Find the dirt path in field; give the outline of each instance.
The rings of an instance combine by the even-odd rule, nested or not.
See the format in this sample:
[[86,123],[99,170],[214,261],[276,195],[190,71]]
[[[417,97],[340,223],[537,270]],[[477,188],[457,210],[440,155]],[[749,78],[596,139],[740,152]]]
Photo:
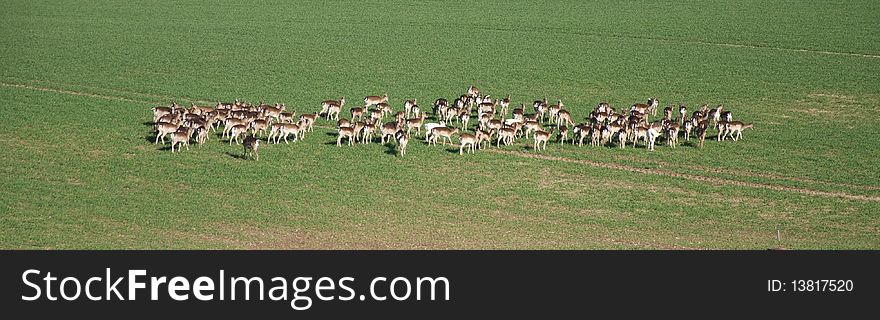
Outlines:
[[[791,192],[815,196],[834,197],[855,200],[880,202],[880,197],[849,194],[844,192],[832,192],[769,184],[743,181],[683,173],[668,170],[640,168],[616,163],[610,163],[560,157],[496,149],[488,149],[487,152],[510,155],[527,158],[582,164],[594,167],[626,171],[647,174],[652,174],[711,183]],[[689,166],[688,169],[711,173],[722,173],[740,176],[792,181],[841,186],[862,189],[873,190],[877,187],[855,185],[815,180],[805,178],[787,177],[771,174],[752,172],[742,172],[734,170]],[[0,86],[65,94],[151,105],[160,102],[143,100],[64,89],[30,85],[0,82]],[[133,92],[91,87],[102,91],[112,91],[137,95],[150,96],[166,99],[173,99],[173,97],[150,94],[142,94]],[[315,125],[316,127],[335,131],[335,127]],[[45,80],[34,80],[38,82],[53,83]],[[68,86],[76,86],[86,88],[90,87],[72,84]],[[194,102],[207,102],[193,99]]]
[[557,161],[587,165],[594,167],[626,171],[638,173],[659,175],[685,179],[695,181],[708,182],[714,184],[732,185],[744,187],[769,189],[772,190],[792,192],[815,196],[832,197],[837,197],[852,200],[871,201],[880,202],[880,197],[857,195],[841,192],[830,192],[784,186],[750,182],[688,174],[659,169],[651,169],[634,167],[615,163],[605,163],[586,160],[574,159],[537,154],[494,149],[488,149],[487,152],[503,154],[535,159]]

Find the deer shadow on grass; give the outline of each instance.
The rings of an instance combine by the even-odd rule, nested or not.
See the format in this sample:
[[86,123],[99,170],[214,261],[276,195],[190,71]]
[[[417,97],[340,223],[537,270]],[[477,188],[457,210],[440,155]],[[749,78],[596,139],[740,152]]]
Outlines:
[[247,160],[247,159],[242,153],[226,152],[226,156],[227,155],[234,158],[242,160]]
[[386,143],[384,146],[386,147],[385,154],[391,155],[392,156],[397,156],[398,154],[397,145],[395,144]]

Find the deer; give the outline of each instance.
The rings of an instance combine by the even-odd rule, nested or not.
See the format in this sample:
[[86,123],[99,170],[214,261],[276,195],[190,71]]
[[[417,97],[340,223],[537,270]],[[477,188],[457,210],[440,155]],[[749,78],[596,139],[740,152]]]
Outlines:
[[175,124],[177,124],[181,122],[183,118],[183,114],[177,113],[179,114],[167,114],[162,116],[157,119],[154,123],[160,123],[165,122]]
[[621,149],[625,149],[626,142],[628,138],[629,134],[629,128],[625,126],[618,131],[618,147]]
[[314,114],[304,114],[300,116],[300,122],[302,123],[301,128],[301,130],[305,130],[309,132],[313,131],[313,126],[317,118],[317,114],[312,113]]
[[446,112],[444,115],[443,120],[446,122],[451,122],[458,119],[458,116],[461,109],[453,106],[454,107],[451,107],[447,108]]
[[649,129],[648,127],[639,125],[640,126],[635,126],[632,133],[633,137],[633,147],[635,148],[637,145],[639,140],[644,140],[647,147],[648,141],[648,133]]
[[683,129],[684,131],[684,136],[685,142],[688,142],[691,135],[691,133],[694,127],[694,122],[692,121],[684,121]]
[[709,119],[711,119],[713,123],[713,125],[717,127],[718,122],[721,120],[721,114],[723,111],[723,105],[719,105],[717,108],[711,109],[708,111],[708,115]]
[[354,122],[355,119],[359,120],[363,120],[363,115],[365,111],[366,108],[362,107],[354,107],[350,109],[350,111],[351,117]]
[[557,140],[559,141],[560,145],[564,145],[565,141],[567,138],[569,130],[567,126],[562,126],[564,127],[559,127],[559,131],[557,134]]
[[529,138],[529,133],[538,131],[539,130],[544,130],[538,122],[533,120],[529,120],[529,121],[524,122],[525,133],[525,138]]
[[464,148],[467,147],[468,149],[468,153],[473,153],[476,147],[477,139],[475,135],[467,133],[463,133],[459,135],[460,143],[460,147],[459,154],[462,155],[464,154]]
[[249,153],[252,154],[252,158],[257,161],[259,160],[258,149],[261,140],[251,136],[247,136],[244,140],[242,144],[244,149],[242,158],[243,157],[246,161]]
[[240,125],[236,125],[231,128],[230,133],[229,139],[229,143],[231,146],[234,140],[238,145],[240,138],[240,136],[246,134],[248,129],[249,128],[245,125],[241,124]]
[[268,119],[269,118],[273,119],[276,121],[280,121],[281,115],[284,109],[284,105],[280,105],[276,104],[276,106],[264,108],[262,114],[263,117]]
[[468,125],[470,118],[470,113],[466,111],[462,111],[458,116],[459,120],[460,127],[461,125],[461,130],[467,130]]
[[594,108],[594,112],[598,112],[596,113],[603,112],[611,112],[611,108],[609,103],[605,102],[601,102]]
[[368,107],[380,104],[381,103],[385,103],[389,100],[386,92],[383,96],[366,96],[364,99],[365,107]]
[[556,115],[555,118],[557,127],[564,126],[574,125],[571,114],[566,110],[559,110]]
[[439,127],[445,127],[446,123],[443,121],[438,122],[440,123],[428,123],[424,124],[426,131],[424,135],[424,137],[428,142],[429,137],[432,133],[432,129]]
[[208,138],[208,129],[204,127],[202,127],[197,130],[196,137],[196,143],[198,143],[200,147],[205,143]]
[[397,139],[398,149],[398,153],[402,158],[406,153],[406,149],[408,144],[409,136],[408,134],[401,130],[398,130],[395,135],[396,141]]
[[338,100],[324,100],[321,104],[321,110],[320,114],[328,115],[327,119],[329,120],[329,115],[330,109],[335,106],[337,110],[344,106],[344,105],[346,101],[345,97],[342,97]]
[[559,123],[556,120],[558,114],[564,107],[562,100],[558,100],[557,104],[551,105],[548,108],[548,113],[549,121]]
[[[702,120],[696,123],[696,133],[699,140],[699,147],[701,148],[703,147],[706,136],[708,130],[709,124],[708,120]],[[696,121],[696,118],[693,120]]]
[[486,130],[492,134],[497,134],[499,130],[503,129],[503,123],[501,120],[493,119],[489,121],[488,122],[486,128],[483,129]]
[[349,127],[353,124],[347,119],[344,118],[337,120],[337,127]]
[[459,132],[457,128],[451,128],[445,127],[436,127],[432,129],[431,134],[431,140],[432,144],[436,145],[436,141],[439,137],[443,139],[443,145],[446,145],[446,140],[448,140],[450,144],[452,143],[451,136]]
[[173,109],[171,107],[167,107],[157,106],[159,107],[155,107],[151,108],[152,111],[154,116],[153,121],[154,123],[159,122],[160,118],[166,115],[169,115],[173,113]]
[[283,129],[283,123],[279,122],[277,123],[272,123],[270,126],[267,142],[271,141],[275,144],[278,144],[281,133]]
[[411,109],[411,116],[414,118],[419,117],[422,113],[419,106],[418,105],[414,105]]
[[720,114],[720,118],[728,122],[732,122],[733,121],[732,117],[732,113],[729,111],[722,111]]
[[370,110],[370,120],[371,122],[376,123],[380,122],[383,118],[384,113],[381,110],[377,109],[374,109]]
[[636,103],[631,106],[631,111],[638,113],[640,115],[644,115],[649,111],[649,107],[651,107],[647,104],[641,103]]
[[475,137],[478,149],[482,149],[483,147],[483,143],[485,142],[489,144],[491,147],[491,136],[488,132],[481,130],[477,129],[475,133]]
[[533,107],[536,113],[537,120],[541,123],[543,124],[544,122],[544,116],[547,110],[548,105],[547,104],[547,99],[543,97],[543,100],[539,100],[535,101]]
[[597,124],[593,124],[590,128],[591,146],[595,147],[600,145],[600,143],[602,136],[602,132],[603,126],[599,125],[601,124],[595,123]]
[[680,104],[679,107],[679,114],[681,121],[682,127],[686,121],[687,123],[687,109],[686,105],[682,104]]
[[[523,131],[524,123],[521,121],[516,120],[512,119],[506,119],[505,122],[504,126],[509,127],[514,129],[514,133],[517,138],[523,136]],[[507,121],[510,120],[512,121]]]
[[647,103],[648,107],[646,111],[651,113],[653,115],[651,116],[656,116],[656,112],[659,105],[659,100],[653,97],[649,99]]
[[356,140],[360,141],[362,135],[363,129],[366,125],[366,123],[362,121],[359,121],[351,123],[350,127],[353,128],[356,139]]
[[289,144],[287,137],[292,134],[293,136],[293,141],[295,142],[299,139],[301,139],[303,134],[303,130],[301,130],[301,126],[296,124],[283,123],[281,128],[280,135],[284,140],[286,144]]
[[654,151],[655,149],[655,145],[656,139],[660,136],[662,131],[658,130],[659,128],[654,126],[650,126],[647,131],[647,146],[650,151]]
[[388,137],[390,141],[394,136],[401,128],[400,122],[390,122],[382,125],[381,128],[381,144],[385,145],[386,141],[386,137]]
[[731,121],[727,123],[726,136],[729,136],[735,141],[742,139],[742,131],[745,129],[754,128],[754,124],[745,124],[739,121]]
[[666,120],[670,121],[672,120],[673,110],[672,106],[668,106],[664,108],[663,113],[664,111],[663,119]]
[[603,125],[599,131],[600,135],[600,145],[605,145],[609,144],[612,137],[614,133],[608,125]]
[[467,92],[468,96],[476,98],[474,97],[476,97],[480,95],[480,90],[476,87],[472,85],[468,88]]
[[444,113],[445,109],[449,107],[449,102],[447,99],[443,98],[439,98],[434,101],[434,102],[432,106],[432,111],[435,116],[437,116],[441,114],[441,108]]
[[[189,151],[189,141],[193,131],[193,129],[189,128],[180,128],[171,134],[171,150],[173,154],[175,145],[181,144],[185,146]],[[181,146],[178,146],[178,153],[181,152]]]
[[296,112],[282,112],[279,117],[279,121],[281,122],[288,123],[294,123],[294,120],[296,116]]
[[163,145],[165,144],[164,137],[169,134],[176,132],[179,127],[178,125],[166,122],[158,122],[155,126],[157,132],[156,137],[154,144],[158,144],[161,139]]
[[524,118],[524,104],[520,104],[522,105],[518,108],[513,109],[512,113],[512,117],[515,119],[523,120]]
[[417,99],[413,99],[411,100],[405,100],[404,104],[405,118],[409,118],[412,112],[412,107],[417,105]]
[[329,105],[326,113],[326,119],[329,120],[339,120],[339,115],[341,111],[341,105],[337,105],[333,104]]
[[376,131],[376,127],[375,123],[369,122],[370,123],[366,123],[361,132],[361,143],[364,144],[371,142],[373,133]]
[[722,121],[718,121],[715,125],[715,128],[718,130],[717,134],[716,141],[722,141],[722,137],[724,137],[727,129],[728,129],[728,122],[725,120],[720,120]]
[[355,133],[353,128],[349,127],[339,127],[337,130],[338,135],[337,138],[337,144],[336,142],[337,147],[341,147],[342,146],[342,142],[341,142],[343,138],[348,138],[348,144],[349,146],[353,146],[353,141],[355,138]]
[[251,122],[251,128],[253,131],[253,135],[256,136],[258,132],[260,137],[262,137],[264,133],[268,130],[269,122],[265,120],[259,120],[259,119]]
[[669,125],[666,132],[667,136],[667,145],[673,148],[675,148],[677,144],[678,139],[678,135],[681,125],[677,122]]
[[407,130],[406,132],[407,136],[409,136],[411,132],[412,128],[417,130],[417,134],[421,135],[421,126],[423,125],[425,116],[422,114],[414,118],[406,120],[406,126]]
[[546,150],[546,146],[555,128],[551,127],[550,132],[541,130],[536,131],[533,136],[534,140],[533,149],[536,152],[540,150],[543,143],[543,150]]
[[510,96],[509,94],[503,98],[500,102],[500,114],[502,118],[506,116],[509,107],[510,101]]
[[585,124],[581,124],[573,127],[573,133],[572,144],[574,144],[574,139],[578,139],[578,146],[582,146],[583,145],[583,141],[590,131],[591,127]]
[[395,114],[395,121],[397,121],[399,123],[404,123],[407,118],[407,116],[406,112],[402,111],[400,111]]
[[507,127],[503,127],[505,128],[501,128],[498,132],[497,142],[496,143],[499,148],[502,141],[506,144],[504,145],[508,145],[512,144],[515,137],[515,131],[513,128]]
[[381,111],[381,115],[383,119],[388,115],[390,115],[393,111],[392,107],[387,102],[383,102],[376,105],[376,109],[380,111]]
[[237,125],[245,125],[246,122],[244,120],[236,118],[226,118],[222,137],[227,137],[231,131],[232,128]]

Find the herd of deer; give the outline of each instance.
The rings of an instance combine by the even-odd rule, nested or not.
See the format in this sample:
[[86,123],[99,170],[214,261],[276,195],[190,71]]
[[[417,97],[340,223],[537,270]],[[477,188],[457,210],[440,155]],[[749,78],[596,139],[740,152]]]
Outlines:
[[[525,103],[510,111],[510,95],[498,100],[482,94],[478,88],[470,86],[466,92],[451,102],[443,98],[436,99],[430,109],[436,122],[427,122],[427,114],[418,105],[416,99],[405,100],[402,111],[394,112],[387,95],[364,97],[364,105],[350,108],[350,120],[339,116],[347,102],[345,98],[322,101],[320,112],[296,116],[296,112],[285,112],[285,104],[263,104],[253,105],[236,100],[232,103],[218,103],[213,107],[193,105],[189,108],[183,108],[174,103],[170,106],[152,108],[157,135],[154,143],[165,142],[165,136],[171,134],[171,152],[184,146],[188,149],[191,139],[202,145],[207,139],[209,132],[223,126],[222,136],[229,139],[228,144],[241,143],[244,147],[244,157],[258,158],[259,137],[266,135],[269,142],[277,144],[291,136],[293,141],[302,140],[306,132],[310,132],[318,117],[336,121],[337,145],[372,142],[375,133],[381,145],[392,140],[397,142],[399,156],[404,156],[413,129],[429,144],[436,145],[437,141],[453,144],[452,136],[459,135],[459,154],[472,153],[494,142],[497,146],[514,144],[515,139],[532,137],[533,151],[545,150],[554,132],[558,143],[563,144],[568,141],[581,147],[588,137],[592,146],[616,144],[620,149],[631,143],[634,148],[641,141],[648,150],[654,150],[657,140],[663,138],[668,146],[675,148],[680,136],[687,142],[693,136],[699,141],[698,146],[702,148],[710,127],[717,130],[717,141],[741,139],[743,130],[754,125],[732,120],[732,113],[721,105],[711,109],[707,103],[689,115],[686,105],[670,106],[665,107],[659,119],[649,122],[649,116],[657,117],[659,101],[653,97],[645,103],[635,103],[627,110],[616,110],[607,103],[599,103],[587,117],[587,122],[575,124],[571,113],[560,100],[550,106],[546,98],[532,102],[533,113],[526,113]],[[472,116],[477,123],[470,126]]]

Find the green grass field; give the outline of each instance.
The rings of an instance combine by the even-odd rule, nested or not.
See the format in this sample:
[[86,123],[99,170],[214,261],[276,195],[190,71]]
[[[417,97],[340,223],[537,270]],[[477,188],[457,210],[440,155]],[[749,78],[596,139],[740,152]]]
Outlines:
[[[0,248],[80,249],[85,248],[280,248],[729,249],[880,249],[880,117],[880,1],[519,1],[515,3],[488,1],[260,1],[255,4],[135,1],[6,1],[0,11],[0,94],[4,120],[0,128]],[[316,112],[322,100],[346,96],[353,107],[366,95],[387,93],[398,111],[405,99],[417,98],[424,109],[437,97],[455,98],[473,84],[495,97],[510,94],[515,105],[541,98],[561,99],[579,122],[601,100],[620,108],[656,95],[662,104],[725,104],[738,120],[756,123],[740,142],[707,141],[706,148],[658,146],[657,151],[552,144],[536,157],[524,139],[511,146],[459,157],[457,147],[429,146],[419,139],[411,141],[406,158],[396,157],[392,144],[336,148],[331,122],[324,121],[299,144],[262,146],[260,162],[239,160],[240,149],[212,137],[207,144],[176,155],[152,143],[150,108],[171,102],[234,100],[282,102],[299,113]]]

